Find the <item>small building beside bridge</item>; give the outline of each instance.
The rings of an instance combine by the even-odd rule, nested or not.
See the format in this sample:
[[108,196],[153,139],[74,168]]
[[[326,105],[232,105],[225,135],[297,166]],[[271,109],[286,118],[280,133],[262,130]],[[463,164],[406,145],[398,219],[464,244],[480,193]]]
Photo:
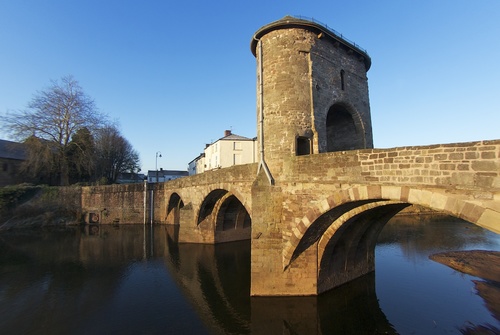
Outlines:
[[225,130],[223,137],[210,144],[207,144],[203,153],[189,163],[188,168],[189,175],[197,174],[212,170],[230,167],[237,165],[253,163],[257,162],[257,138],[249,138],[235,134],[233,134],[231,130]]

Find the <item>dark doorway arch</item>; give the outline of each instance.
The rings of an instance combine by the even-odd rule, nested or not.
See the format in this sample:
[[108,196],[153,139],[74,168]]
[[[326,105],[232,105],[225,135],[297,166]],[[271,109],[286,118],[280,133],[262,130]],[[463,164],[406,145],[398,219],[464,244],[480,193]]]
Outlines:
[[167,209],[167,216],[166,223],[169,224],[179,224],[180,222],[180,211],[184,206],[184,204],[181,198],[178,194],[174,192],[170,197],[170,198]]
[[327,152],[352,150],[365,148],[365,140],[360,121],[354,118],[352,113],[342,104],[334,104],[329,110],[327,115],[326,122]]

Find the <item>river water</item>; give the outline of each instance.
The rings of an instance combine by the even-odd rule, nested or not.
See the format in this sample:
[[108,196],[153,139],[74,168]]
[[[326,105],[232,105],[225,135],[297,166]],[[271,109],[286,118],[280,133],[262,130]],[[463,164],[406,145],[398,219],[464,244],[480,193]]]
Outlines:
[[443,251],[479,249],[500,251],[500,236],[468,223],[453,218],[397,217],[387,224],[380,236],[376,251],[376,272],[317,297],[266,297],[250,298],[250,242],[229,243],[216,246],[174,243],[170,238],[176,234],[173,226],[109,226],[62,229],[9,231],[0,233],[0,334],[271,334],[469,334],[483,327],[491,334],[499,333],[500,326],[499,287],[479,278],[459,273],[428,258],[430,254]]

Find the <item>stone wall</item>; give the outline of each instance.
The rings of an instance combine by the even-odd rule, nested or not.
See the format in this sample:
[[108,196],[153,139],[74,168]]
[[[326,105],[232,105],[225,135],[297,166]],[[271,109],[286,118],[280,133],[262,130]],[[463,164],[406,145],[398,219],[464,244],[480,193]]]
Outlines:
[[[316,134],[313,153],[334,151],[330,142],[334,142],[334,148],[342,150],[373,148],[373,141],[368,88],[367,70],[362,58],[355,54],[349,49],[327,38],[320,38],[311,48],[309,54],[312,70],[312,91],[314,115],[314,129]],[[341,119],[337,114],[343,110],[348,118],[340,124]],[[328,131],[329,117],[333,117],[334,123],[340,123],[330,125],[332,131]],[[355,129],[350,129],[350,121]]]
[[144,209],[145,205],[144,200],[145,192],[143,184],[123,184],[121,185],[95,186],[82,188],[82,209],[86,222],[95,221],[91,223],[107,224],[120,223],[125,224],[144,223]]
[[484,192],[491,189],[497,192],[500,187],[500,140],[474,142],[393,148],[391,149],[373,149],[331,153],[292,158],[287,165],[289,169],[281,178],[290,181],[311,181],[330,183],[337,183],[340,188],[343,183],[423,185],[459,189],[468,189],[472,192],[477,191],[477,196],[493,199],[494,193]]

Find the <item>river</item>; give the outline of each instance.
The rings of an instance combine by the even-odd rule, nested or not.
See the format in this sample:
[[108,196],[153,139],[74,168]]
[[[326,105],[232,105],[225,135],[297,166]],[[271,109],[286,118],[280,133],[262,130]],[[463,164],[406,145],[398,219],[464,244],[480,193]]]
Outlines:
[[376,272],[317,297],[250,297],[250,241],[216,245],[177,244],[170,239],[176,234],[173,226],[136,226],[128,225],[57,229],[5,231],[0,233],[0,334],[287,334],[459,334],[486,326],[494,335],[500,328],[500,316],[495,311],[499,301],[488,301],[488,294],[481,296],[477,283],[485,282],[479,278],[459,273],[428,258],[430,254],[444,251],[477,249],[500,250],[500,236],[468,223],[450,217],[400,217],[390,221],[381,233],[376,250]]

